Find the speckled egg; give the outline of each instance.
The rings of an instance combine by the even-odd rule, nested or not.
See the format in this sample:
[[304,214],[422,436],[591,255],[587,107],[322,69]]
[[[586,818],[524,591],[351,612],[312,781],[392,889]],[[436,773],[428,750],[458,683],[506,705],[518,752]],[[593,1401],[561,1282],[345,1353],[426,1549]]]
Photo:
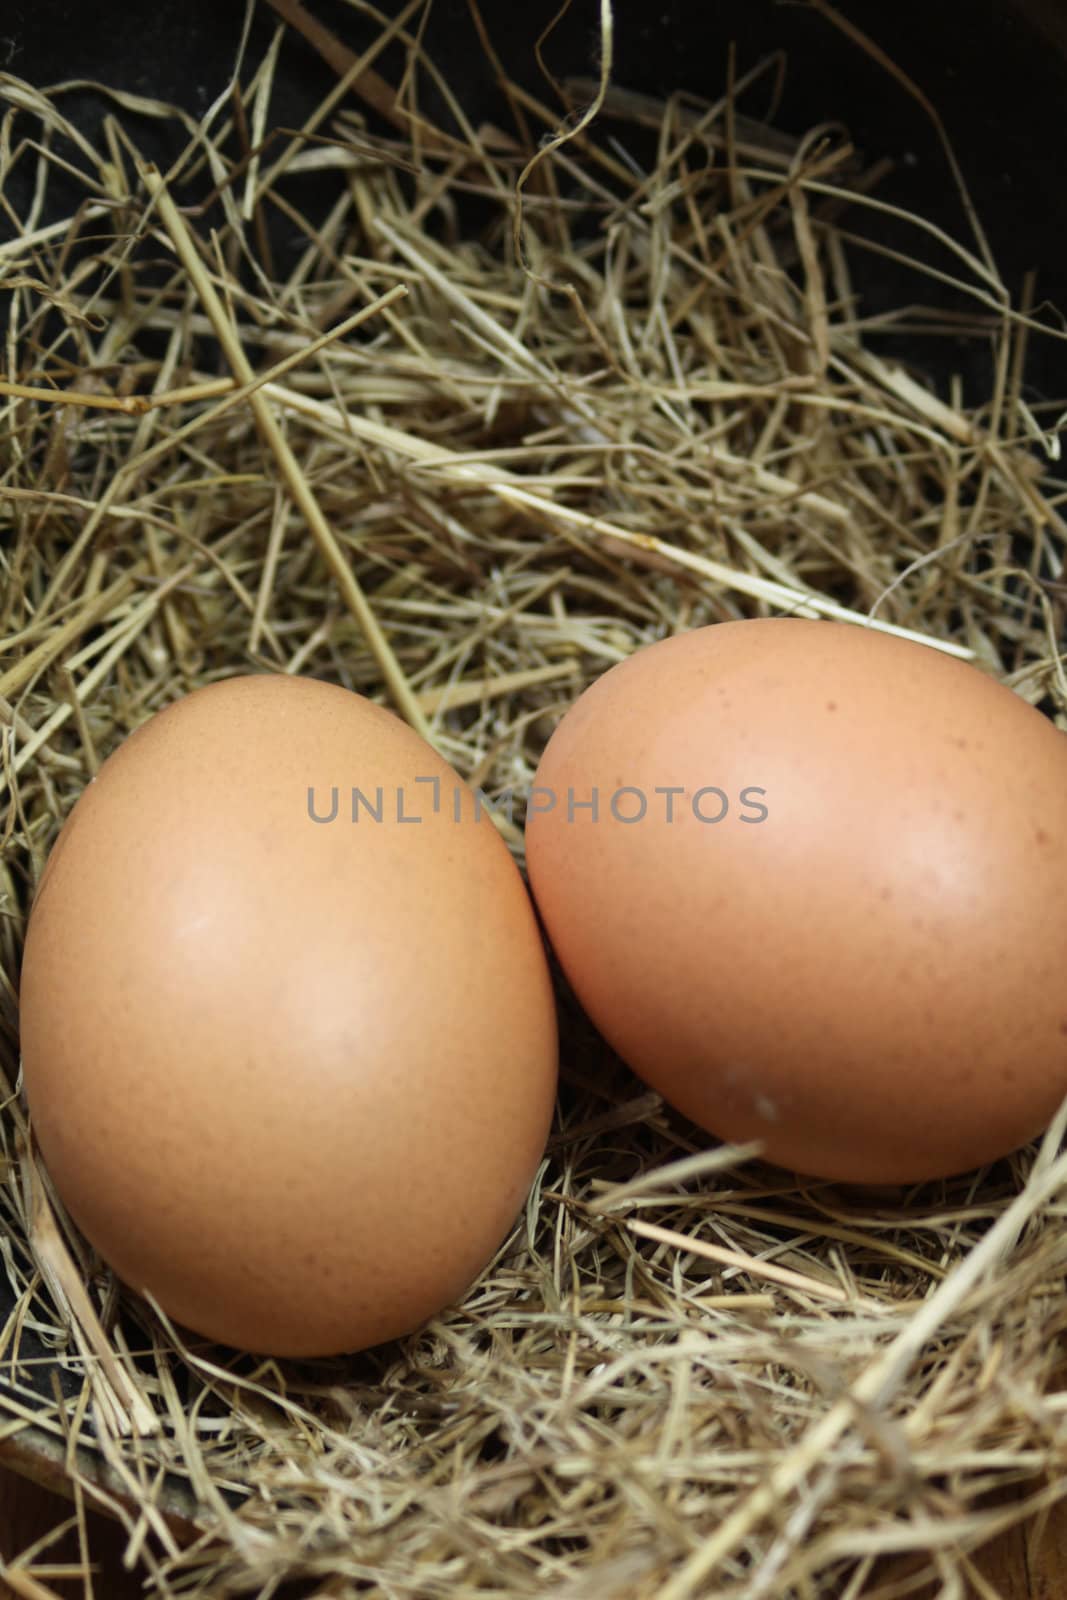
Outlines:
[[770,1160],[823,1178],[875,1182],[917,1180],[967,1169],[1010,1151],[1041,1131],[1067,1091],[1067,740],[1049,719],[975,667],[924,645],[859,626],[790,618],[718,624],[655,643],[607,672],[575,703],[548,743],[531,797],[527,841],[531,886],[556,951],[583,1005],[606,1038],[645,1080],[702,1127],[729,1141],[759,1140]]
[[195,1332],[260,1352],[311,1356],[361,1348],[409,1330],[463,1294],[511,1228],[541,1156],[554,1103],[557,1046],[554,1004],[540,932],[522,880],[490,818],[445,761],[395,716],[353,692],[316,681],[265,675],[232,678],[195,692],[147,721],[116,751],[77,802],[50,856],[29,921],[21,985],[23,1072],[34,1132],[59,1194],[82,1230],[121,1277]]

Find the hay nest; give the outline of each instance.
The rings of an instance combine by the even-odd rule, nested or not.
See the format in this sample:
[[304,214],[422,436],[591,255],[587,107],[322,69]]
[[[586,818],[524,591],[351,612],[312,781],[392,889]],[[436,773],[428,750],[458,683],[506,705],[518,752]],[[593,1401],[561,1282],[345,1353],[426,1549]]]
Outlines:
[[[420,82],[450,96],[413,30],[390,24],[409,56],[401,93],[332,41],[339,86],[302,131],[271,136],[275,51],[235,63],[232,86],[199,125],[166,104],[114,94],[95,139],[66,120],[65,93],[3,78],[0,180],[30,174],[0,250],[7,319],[2,410],[3,1031],[4,1265],[15,1301],[4,1331],[0,1410],[8,1436],[29,1428],[57,1443],[89,1564],[85,1508],[106,1505],[128,1530],[128,1557],[161,1595],[271,1593],[291,1579],[332,1597],[557,1596],[557,1600],[849,1594],[964,1578],[980,1542],[1061,1496],[1067,1425],[1056,1382],[1064,1302],[1066,1168],[1058,1137],[961,1179],[881,1194],[804,1181],[708,1143],[610,1059],[565,996],[560,1115],[525,1213],[466,1300],[408,1339],[344,1361],[278,1364],[191,1342],[113,1280],[69,1226],[34,1162],[18,1088],[16,997],[20,942],[33,887],[59,823],[102,758],[145,718],[201,683],[254,669],[321,675],[396,705],[486,794],[524,789],[556,718],[590,680],[644,643],[716,619],[779,613],[869,619],[969,656],[1067,727],[1056,408],[1026,403],[1026,342],[1056,336],[1010,299],[979,234],[963,242],[914,217],[914,265],[955,284],[963,310],[866,318],[856,286],[882,244],[877,178],[834,127],[794,141],[744,115],[757,66],[714,103],[639,100],[611,82],[612,12],[602,0],[600,74],[567,120],[511,85],[512,129],[437,126],[419,112]],[[988,392],[973,406],[898,361],[897,343],[919,329],[990,350]],[[22,1593],[48,1594],[47,1540],[15,1572]],[[303,240],[292,271],[274,268],[271,218]],[[146,128],[179,152],[163,174],[140,156]],[[323,214],[303,215],[302,177],[334,185]],[[55,187],[66,197],[60,222],[45,220]]]

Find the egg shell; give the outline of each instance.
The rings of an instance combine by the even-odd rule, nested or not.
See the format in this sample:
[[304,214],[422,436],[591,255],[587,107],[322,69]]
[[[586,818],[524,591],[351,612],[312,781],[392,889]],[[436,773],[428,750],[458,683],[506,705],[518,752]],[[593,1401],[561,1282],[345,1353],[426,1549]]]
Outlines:
[[522,879],[490,818],[443,759],[392,714],[348,690],[309,679],[263,675],[231,678],[195,692],[149,720],[121,746],[78,800],[53,850],[30,917],[21,983],[22,1066],[34,1131],[59,1194],[90,1241],[131,1287],[150,1291],[169,1315],[201,1334],[264,1353],[312,1356],[361,1348],[409,1330],[463,1294],[511,1228],[542,1154],[554,1103],[557,1055],[554,1003],[541,935]]
[[762,619],[704,627],[642,649],[595,682],[564,717],[543,753],[527,823],[528,873],[547,931],[579,999],[603,1035],[642,1077],[692,1120],[727,1141],[760,1140],[770,1160],[824,1178],[878,1183],[918,1180],[968,1169],[1012,1150],[1043,1130],[1067,1090],[1067,740],[1041,713],[968,663],[868,627],[794,619]]

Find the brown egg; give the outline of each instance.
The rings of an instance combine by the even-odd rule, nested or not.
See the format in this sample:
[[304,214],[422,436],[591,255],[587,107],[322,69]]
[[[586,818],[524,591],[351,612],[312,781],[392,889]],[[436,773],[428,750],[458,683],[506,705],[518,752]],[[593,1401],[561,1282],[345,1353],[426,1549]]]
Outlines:
[[728,1141],[760,1139],[770,1160],[829,1179],[892,1183],[954,1173],[1008,1152],[1041,1131],[1067,1091],[1067,741],[1045,717],[976,669],[933,649],[853,625],[778,619],[714,625],[657,643],[609,671],[581,697],[549,740],[531,796],[526,840],[531,885],[559,958],[592,1020],[628,1063],[687,1116]]
[[58,1191],[79,1226],[121,1277],[198,1333],[265,1353],[312,1356],[361,1348],[409,1330],[463,1294],[506,1236],[541,1157],[555,1099],[555,1006],[539,931],[523,882],[491,820],[447,764],[396,717],[354,693],[316,681],[266,675],[230,679],[198,691],[155,716],[122,745],[79,799],[52,852],[29,922],[21,986],[23,1070],[34,1130]]

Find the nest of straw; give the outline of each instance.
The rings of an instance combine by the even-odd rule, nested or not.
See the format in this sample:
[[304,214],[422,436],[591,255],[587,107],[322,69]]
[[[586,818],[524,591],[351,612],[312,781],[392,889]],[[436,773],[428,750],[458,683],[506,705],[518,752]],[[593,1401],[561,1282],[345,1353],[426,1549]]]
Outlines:
[[[0,392],[2,715],[3,1264],[11,1291],[0,1390],[4,1435],[42,1439],[59,1461],[90,1564],[86,1509],[102,1505],[125,1525],[128,1559],[160,1594],[264,1594],[293,1579],[333,1597],[556,1596],[559,1600],[891,1593],[966,1577],[975,1548],[1014,1519],[1042,1516],[1063,1491],[1067,1422],[1058,1388],[1067,1174],[1058,1134],[984,1171],[902,1192],[835,1189],[715,1148],[611,1059],[564,992],[560,1115],[525,1213],[469,1296],[410,1338],[351,1359],[298,1364],[262,1361],[190,1340],[115,1282],[70,1226],[37,1164],[18,1091],[16,980],[26,912],[52,838],[97,764],[143,719],[208,680],[256,669],[320,675],[396,705],[485,793],[525,791],[553,722],[589,681],[642,644],[717,619],[779,613],[873,620],[967,655],[1067,726],[1062,658],[1064,529],[1052,410],[1026,400],[1026,344],[1052,335],[1011,300],[983,246],[912,217],[915,268],[953,279],[964,310],[864,318],[860,293],[885,217],[872,171],[833,129],[796,141],[746,118],[743,74],[720,101],[649,103],[611,82],[612,17],[604,0],[599,77],[567,122],[512,86],[513,129],[440,128],[418,112],[419,83],[450,97],[413,24],[389,28],[409,53],[402,94],[340,50],[338,88],[301,132],[270,138],[274,51],[236,62],[230,90],[198,125],[173,107],[112,93],[95,139],[66,120],[64,90],[0,81],[0,179],[31,175],[0,247],[8,342]],[[990,379],[977,405],[900,363],[898,343],[918,328],[981,344]],[[292,270],[275,269],[269,219],[281,215],[302,242]],[[47,1594],[47,1540],[15,1572],[22,1593]],[[334,185],[324,215],[303,215],[301,177]],[[141,158],[146,128],[179,153],[162,174]],[[66,197],[60,221],[45,220],[54,186]],[[521,861],[521,816],[507,835]]]

